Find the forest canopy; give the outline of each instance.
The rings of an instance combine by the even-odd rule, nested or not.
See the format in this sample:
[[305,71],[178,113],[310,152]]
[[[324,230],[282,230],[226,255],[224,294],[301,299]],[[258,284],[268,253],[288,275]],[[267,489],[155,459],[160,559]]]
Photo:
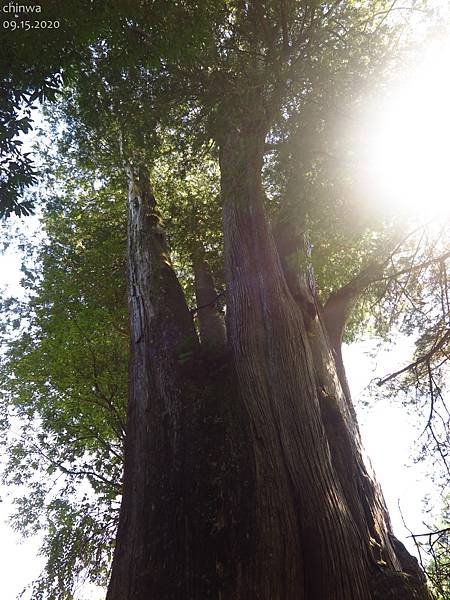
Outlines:
[[[126,2],[80,0],[63,4],[48,0],[40,18],[59,26],[22,29],[3,25],[0,92],[0,211],[6,226],[12,216],[38,220],[41,233],[35,240],[5,240],[24,245],[22,296],[2,297],[1,364],[2,438],[7,457],[2,480],[19,490],[13,524],[25,535],[44,532],[45,570],[32,587],[31,598],[74,599],[80,580],[108,588],[107,600],[243,598],[322,600],[444,599],[449,590],[449,413],[444,399],[449,353],[448,240],[448,190],[445,186],[442,135],[450,133],[445,116],[450,83],[432,88],[438,95],[430,105],[420,85],[406,87],[396,113],[382,130],[384,103],[416,63],[429,73],[450,66],[449,30],[442,25],[446,7],[432,2],[310,2],[306,0]],[[365,458],[342,355],[342,346],[369,334],[394,341],[405,334],[415,341],[411,361],[373,384],[376,393],[402,398],[424,423],[422,454],[432,456],[444,502],[442,521],[415,535],[421,565],[394,535],[380,488]],[[32,152],[24,134],[39,132]]]

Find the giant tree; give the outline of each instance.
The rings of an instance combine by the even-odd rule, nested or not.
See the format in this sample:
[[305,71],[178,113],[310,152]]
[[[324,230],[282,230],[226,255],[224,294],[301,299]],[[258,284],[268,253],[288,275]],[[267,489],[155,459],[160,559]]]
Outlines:
[[186,77],[198,88],[201,106],[208,107],[209,127],[219,152],[227,299],[226,304],[227,344],[218,358],[205,352],[207,332],[199,341],[177,276],[168,258],[170,251],[161,229],[155,196],[144,164],[129,164],[129,239],[130,381],[123,500],[108,598],[185,597],[338,598],[427,597],[422,576],[414,561],[393,535],[380,490],[364,465],[359,435],[339,354],[339,344],[346,318],[331,304],[322,310],[304,272],[295,272],[268,222],[262,178],[265,144],[276,117],[308,87],[308,69],[324,52],[340,49],[340,44],[325,33],[335,20],[349,15],[340,5],[265,2],[229,4],[217,29],[207,66],[193,67]]
[[[97,175],[108,158],[128,179],[128,291],[130,354],[128,414],[122,505],[108,598],[298,598],[311,599],[427,598],[422,571],[393,534],[379,486],[363,460],[361,442],[340,353],[343,332],[356,294],[374,279],[373,269],[364,271],[352,284],[326,298],[318,297],[305,240],[307,211],[302,198],[302,177],[296,177],[295,151],[287,156],[290,163],[282,177],[279,203],[271,198],[263,177],[269,167],[264,153],[279,142],[288,117],[305,111],[309,101],[318,101],[328,64],[337,80],[341,55],[351,75],[364,38],[376,46],[383,36],[383,6],[362,7],[350,3],[268,2],[215,2],[185,6],[175,3],[167,14],[157,5],[154,13],[135,10],[110,31],[103,31],[69,88],[65,111],[86,164],[97,162]],[[159,135],[165,127],[169,136],[176,127],[182,144],[191,129],[200,131],[203,142],[212,140],[220,168],[226,296],[225,338],[221,313],[214,308],[214,283],[205,260],[205,244],[192,244],[193,276],[198,302],[198,332],[174,263],[149,175],[158,151]],[[200,21],[190,30],[188,25],[195,17]],[[175,42],[182,31],[184,46]]]

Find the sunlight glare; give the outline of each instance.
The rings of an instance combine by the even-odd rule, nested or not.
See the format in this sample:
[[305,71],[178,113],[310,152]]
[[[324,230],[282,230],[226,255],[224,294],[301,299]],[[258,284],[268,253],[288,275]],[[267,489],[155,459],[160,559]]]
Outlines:
[[410,215],[414,213],[418,216],[435,216],[449,211],[450,202],[450,38],[444,43],[434,43],[423,53],[423,59],[413,72],[405,73],[401,83],[391,88],[389,97],[378,106],[373,116],[366,140],[366,185],[370,190],[370,196],[388,208]]

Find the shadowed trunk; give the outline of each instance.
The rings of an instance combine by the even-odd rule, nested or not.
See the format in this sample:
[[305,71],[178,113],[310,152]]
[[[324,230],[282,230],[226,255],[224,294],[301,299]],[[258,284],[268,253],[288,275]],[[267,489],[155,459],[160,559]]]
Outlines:
[[179,586],[183,578],[184,549],[178,543],[178,530],[185,528],[182,520],[184,493],[183,469],[185,461],[183,431],[186,399],[182,383],[185,367],[193,364],[197,342],[192,320],[181,289],[171,266],[166,243],[160,224],[155,201],[146,172],[142,168],[139,173],[129,168],[128,221],[128,293],[130,324],[130,354],[128,416],[125,452],[124,490],[111,579],[107,599],[173,597],[170,590]]
[[[287,279],[266,218],[261,177],[264,130],[241,127],[239,131],[230,130],[220,143],[220,157],[227,287],[227,326],[228,350],[212,361],[200,351],[189,310],[174,272],[147,174],[129,171],[129,225],[130,382],[123,499],[110,585],[106,600],[254,600],[404,600],[428,598],[419,569],[404,548],[392,536],[381,492],[364,465],[358,428],[349,397],[342,390],[319,307],[305,285],[303,302],[297,302]],[[212,281],[197,264],[197,282],[207,283],[209,300]]]
[[248,433],[248,419],[236,399],[234,378],[226,354],[219,360],[204,362],[186,301],[170,261],[169,252],[147,173],[130,169],[128,205],[128,286],[130,321],[130,377],[123,496],[107,600],[172,600],[222,598],[248,598],[253,585],[249,559],[253,557],[254,521],[253,517],[254,469]]
[[342,339],[347,321],[359,294],[381,274],[382,266],[374,263],[362,271],[355,279],[331,296],[323,310],[315,296],[312,272],[298,270],[299,263],[307,264],[309,257],[299,262],[299,255],[305,254],[304,230],[297,219],[285,213],[275,229],[278,250],[288,286],[303,313],[313,360],[322,418],[330,447],[333,465],[341,483],[350,511],[359,529],[369,546],[369,550],[375,569],[370,577],[373,598],[428,598],[424,575],[415,559],[393,535],[389,518],[382,492],[362,447],[359,429],[342,358]]

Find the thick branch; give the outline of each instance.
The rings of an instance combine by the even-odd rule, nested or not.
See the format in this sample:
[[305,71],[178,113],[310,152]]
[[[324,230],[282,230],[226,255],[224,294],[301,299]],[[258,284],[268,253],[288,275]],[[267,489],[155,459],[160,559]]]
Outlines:
[[221,291],[223,292],[218,293],[212,300],[203,305],[197,306],[191,309],[190,313],[194,316],[196,316],[200,310],[217,303],[217,301],[221,298],[225,296],[225,291]]
[[383,262],[373,262],[363,270],[352,280],[338,290],[332,293],[325,304],[324,311],[324,316],[327,329],[331,341],[334,346],[341,343],[346,324],[356,301],[360,294],[366,290],[368,286],[378,281],[385,280],[391,281],[403,275],[413,273],[419,271],[439,262],[446,260],[450,255],[450,251],[438,256],[401,270],[384,274],[387,264],[400,247],[398,245]]
[[374,262],[359,273],[355,278],[338,290],[332,293],[325,304],[324,309],[324,317],[325,323],[330,340],[334,348],[341,344],[345,326],[350,315],[352,309],[359,295],[372,283],[378,280],[381,276],[384,265]]

